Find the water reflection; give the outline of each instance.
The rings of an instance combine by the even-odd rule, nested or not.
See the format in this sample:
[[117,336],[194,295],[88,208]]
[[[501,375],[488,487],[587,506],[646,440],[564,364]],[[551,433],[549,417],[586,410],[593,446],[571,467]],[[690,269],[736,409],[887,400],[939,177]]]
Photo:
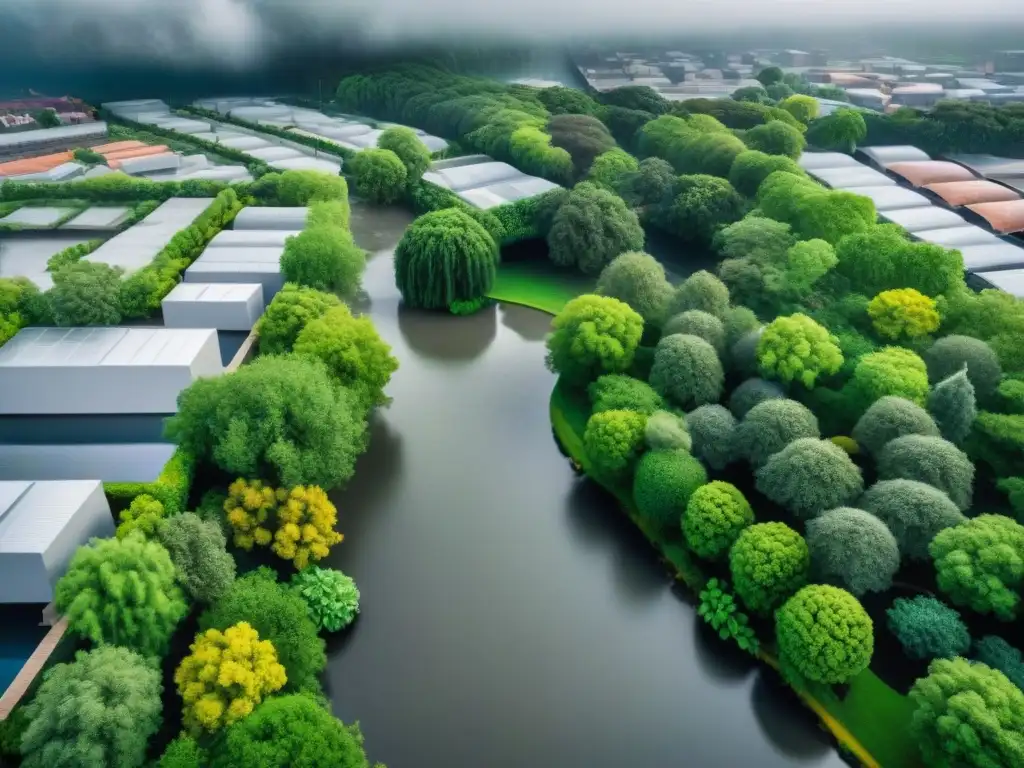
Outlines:
[[495,306],[487,307],[471,316],[457,317],[441,312],[431,312],[409,308],[402,304],[398,311],[398,326],[404,340],[411,350],[426,360],[444,363],[472,361],[481,355],[495,338],[497,331],[497,316]]
[[551,317],[546,314],[519,305],[502,302],[498,304],[502,323],[506,327],[516,332],[523,340],[533,342],[543,341],[549,333],[551,326]]
[[[774,671],[762,668],[756,673],[751,692],[751,704],[761,730],[777,753],[785,757],[791,763],[805,763],[835,755],[834,749],[812,713],[801,704],[797,696]],[[813,730],[817,731],[817,739],[808,737]]]

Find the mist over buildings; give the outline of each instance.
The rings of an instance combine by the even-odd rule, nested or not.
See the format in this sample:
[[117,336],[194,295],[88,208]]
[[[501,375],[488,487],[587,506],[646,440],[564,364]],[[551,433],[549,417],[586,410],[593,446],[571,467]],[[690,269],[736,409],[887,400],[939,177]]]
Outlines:
[[805,34],[811,29],[825,32],[857,27],[924,29],[938,25],[997,24],[1003,27],[1024,23],[1024,4],[1019,0],[793,0],[565,0],[432,0],[113,0],[0,0],[0,55],[45,59],[142,60],[176,66],[246,68],[279,56],[387,51],[426,45],[487,45],[575,44],[595,39],[681,35],[692,36]]

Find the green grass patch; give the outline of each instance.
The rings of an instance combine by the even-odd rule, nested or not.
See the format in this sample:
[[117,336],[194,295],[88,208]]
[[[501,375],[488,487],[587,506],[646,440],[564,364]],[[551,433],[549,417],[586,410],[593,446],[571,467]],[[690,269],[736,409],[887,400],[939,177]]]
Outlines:
[[593,279],[571,271],[558,269],[553,265],[541,262],[535,263],[512,262],[501,264],[494,284],[488,296],[493,299],[523,305],[554,314],[560,312],[567,302],[580,295],[593,291],[595,283]]

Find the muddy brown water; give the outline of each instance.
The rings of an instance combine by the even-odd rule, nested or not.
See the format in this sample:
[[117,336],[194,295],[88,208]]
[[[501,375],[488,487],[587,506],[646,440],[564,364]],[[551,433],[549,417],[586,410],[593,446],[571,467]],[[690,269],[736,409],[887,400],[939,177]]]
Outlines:
[[373,418],[371,444],[348,487],[332,494],[345,538],[327,562],[356,578],[364,609],[354,626],[329,641],[326,689],[340,718],[361,723],[371,758],[396,768],[725,768],[844,765],[813,718],[778,680],[713,635],[679,594],[643,537],[599,490],[575,477],[552,438],[547,406],[554,378],[544,367],[544,337],[551,318],[533,310],[503,303],[468,319],[404,310],[394,284],[391,251],[410,219],[404,212],[353,207],[353,229],[359,242],[375,252],[366,271],[363,305],[401,363],[387,390],[394,402]]

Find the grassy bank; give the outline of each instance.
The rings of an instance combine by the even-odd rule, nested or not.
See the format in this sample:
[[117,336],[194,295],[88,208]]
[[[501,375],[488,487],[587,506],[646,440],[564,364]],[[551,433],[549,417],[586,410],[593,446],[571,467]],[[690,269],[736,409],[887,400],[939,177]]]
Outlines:
[[[887,685],[869,669],[851,679],[844,697],[840,699],[832,687],[816,684],[805,689],[797,689],[798,696],[812,709],[836,740],[841,750],[866,768],[917,768],[921,763],[915,743],[909,738],[908,729],[913,710],[910,700]],[[586,471],[590,468],[583,447],[583,433],[590,414],[590,404],[584,392],[572,389],[559,380],[553,390],[550,405],[550,416],[555,433],[566,453]],[[699,564],[684,547],[677,543],[664,541],[639,518],[629,487],[600,483],[614,497],[682,582],[696,595],[706,581]],[[766,642],[760,654],[762,660],[778,670],[778,662]]]
[[560,312],[567,302],[579,295],[593,291],[595,281],[576,272],[558,269],[547,262],[503,262],[499,267],[497,278],[488,296],[493,299],[526,306],[553,314]]

